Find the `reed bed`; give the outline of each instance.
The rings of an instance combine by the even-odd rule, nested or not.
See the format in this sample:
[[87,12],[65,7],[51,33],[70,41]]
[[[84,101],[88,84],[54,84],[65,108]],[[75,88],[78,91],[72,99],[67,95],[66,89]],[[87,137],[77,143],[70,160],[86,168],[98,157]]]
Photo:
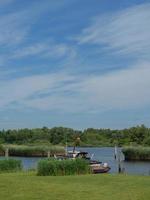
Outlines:
[[21,160],[9,159],[3,159],[5,160],[0,160],[0,172],[13,172],[16,171],[14,172],[22,170],[22,165]]
[[3,155],[4,153],[6,148],[10,149],[9,150],[9,154],[10,156],[14,156],[31,157],[45,157],[48,155],[48,151],[51,157],[52,156],[55,154],[57,155],[60,154],[64,154],[65,152],[64,147],[58,146],[33,146],[17,145],[5,145],[1,151],[1,155],[3,151]]
[[122,149],[122,151],[125,157],[125,160],[129,161],[132,160],[139,161],[137,160],[146,161],[150,161],[150,147],[126,147]]
[[0,156],[3,156],[5,154],[5,150],[3,145],[0,145]]
[[73,175],[86,174],[90,173],[90,169],[89,165],[86,160],[81,159],[69,160],[60,160],[50,159],[46,159],[44,160],[40,160],[38,164],[37,173],[37,175],[42,176],[56,176]]

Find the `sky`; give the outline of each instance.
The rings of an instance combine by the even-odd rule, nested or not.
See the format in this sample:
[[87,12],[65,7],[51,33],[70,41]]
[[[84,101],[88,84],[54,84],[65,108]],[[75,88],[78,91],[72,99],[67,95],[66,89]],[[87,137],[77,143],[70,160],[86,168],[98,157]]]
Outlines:
[[78,129],[85,129],[90,127],[97,128],[105,128],[120,129],[143,124],[150,127],[150,0],[41,0],[0,0],[0,129],[6,129],[31,128],[47,126],[47,127],[62,126]]

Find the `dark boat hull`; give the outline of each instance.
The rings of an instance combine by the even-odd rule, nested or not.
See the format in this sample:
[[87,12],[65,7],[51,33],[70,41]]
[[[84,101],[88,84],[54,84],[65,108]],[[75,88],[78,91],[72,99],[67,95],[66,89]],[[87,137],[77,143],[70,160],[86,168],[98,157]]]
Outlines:
[[110,172],[108,171],[112,168],[109,167],[101,168],[101,167],[96,169],[92,169],[92,173],[94,174],[105,173]]

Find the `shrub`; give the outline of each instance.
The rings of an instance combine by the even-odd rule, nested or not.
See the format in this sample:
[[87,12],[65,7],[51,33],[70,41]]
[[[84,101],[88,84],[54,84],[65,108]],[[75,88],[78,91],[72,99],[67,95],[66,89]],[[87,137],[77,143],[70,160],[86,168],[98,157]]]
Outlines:
[[7,172],[18,171],[22,169],[22,165],[21,160],[10,159],[6,159],[4,160],[0,160],[0,172],[5,172],[6,171]]
[[77,159],[73,160],[69,159],[64,160],[48,159],[43,159],[45,160],[40,160],[38,164],[38,170],[37,175],[44,176],[49,176],[66,175],[84,174],[90,173],[90,169],[89,165],[87,161],[82,159]]

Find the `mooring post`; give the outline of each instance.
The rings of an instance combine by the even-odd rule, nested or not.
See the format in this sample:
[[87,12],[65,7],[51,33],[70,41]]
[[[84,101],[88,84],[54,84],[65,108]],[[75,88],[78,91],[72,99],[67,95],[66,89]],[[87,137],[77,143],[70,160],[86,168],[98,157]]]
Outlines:
[[118,173],[124,173],[125,172],[125,168],[123,166],[123,160],[121,150],[119,150],[118,157]]
[[121,162],[119,162],[118,165],[118,173],[122,173]]
[[115,144],[114,155],[115,161],[117,158],[117,146]]
[[120,152],[119,150],[118,157],[118,173],[121,173],[122,172],[121,167],[121,163]]
[[9,148],[6,148],[5,151],[5,157],[8,158],[9,156]]
[[67,142],[66,140],[66,142],[65,153],[66,157],[68,153]]
[[50,158],[50,151],[47,152],[47,157]]

